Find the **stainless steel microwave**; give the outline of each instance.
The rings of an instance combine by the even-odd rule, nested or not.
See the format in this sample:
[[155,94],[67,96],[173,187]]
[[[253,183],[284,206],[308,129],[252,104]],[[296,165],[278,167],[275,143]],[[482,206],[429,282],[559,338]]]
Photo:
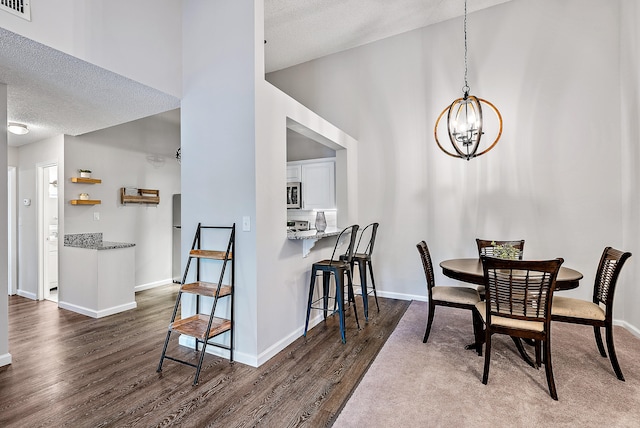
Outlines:
[[287,182],[287,209],[302,209],[301,196],[301,182]]

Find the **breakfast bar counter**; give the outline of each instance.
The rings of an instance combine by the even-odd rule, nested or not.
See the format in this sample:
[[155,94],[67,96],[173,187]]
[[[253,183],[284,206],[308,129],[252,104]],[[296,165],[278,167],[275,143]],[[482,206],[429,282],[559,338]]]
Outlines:
[[328,227],[324,232],[318,232],[317,230],[295,231],[287,231],[287,238],[290,240],[302,240],[303,250],[303,257],[307,257],[311,249],[319,239],[327,238],[329,237],[338,236],[342,230],[342,229],[332,227]]
[[95,318],[99,318],[120,312],[136,308],[135,293],[135,244],[129,243],[102,241],[102,233],[85,233],[81,234],[66,234],[64,237],[63,256],[60,270],[62,285],[59,296],[59,307]]

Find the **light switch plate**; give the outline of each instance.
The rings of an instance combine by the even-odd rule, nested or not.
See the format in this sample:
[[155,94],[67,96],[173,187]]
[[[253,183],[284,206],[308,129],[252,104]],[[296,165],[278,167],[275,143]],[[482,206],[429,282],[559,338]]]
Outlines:
[[250,216],[243,216],[242,226],[242,230],[245,231],[250,231],[251,229],[251,227]]

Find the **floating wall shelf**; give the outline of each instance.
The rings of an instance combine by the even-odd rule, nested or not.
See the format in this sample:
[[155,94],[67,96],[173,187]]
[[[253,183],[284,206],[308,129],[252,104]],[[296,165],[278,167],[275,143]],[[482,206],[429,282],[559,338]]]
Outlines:
[[160,200],[159,195],[159,190],[144,189],[121,188],[121,204],[130,203],[138,203],[155,204],[159,204]]
[[96,205],[101,204],[101,200],[70,200],[71,205]]
[[78,177],[71,177],[71,182],[76,183],[96,184],[97,184],[101,183],[101,179],[90,178]]

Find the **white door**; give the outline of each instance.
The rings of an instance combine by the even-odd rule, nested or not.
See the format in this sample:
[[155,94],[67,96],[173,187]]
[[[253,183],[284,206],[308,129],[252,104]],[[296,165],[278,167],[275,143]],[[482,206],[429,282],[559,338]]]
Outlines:
[[39,198],[40,199],[39,216],[39,226],[41,243],[40,248],[40,259],[41,273],[38,278],[41,278],[39,293],[39,298],[41,298],[57,301],[58,273],[58,169],[57,164],[50,164],[41,167],[41,174]]

